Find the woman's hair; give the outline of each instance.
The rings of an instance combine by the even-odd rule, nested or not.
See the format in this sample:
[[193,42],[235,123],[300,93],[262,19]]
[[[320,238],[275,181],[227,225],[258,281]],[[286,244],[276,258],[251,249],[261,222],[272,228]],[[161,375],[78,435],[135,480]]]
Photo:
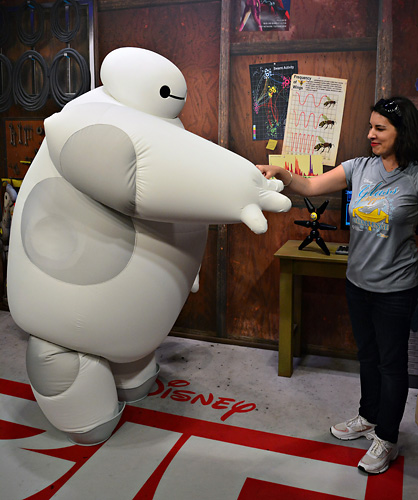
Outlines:
[[400,170],[404,169],[411,163],[418,163],[418,111],[413,102],[405,97],[399,96],[395,96],[388,99],[381,99],[370,109],[385,117],[394,125],[397,130],[397,136],[395,142],[395,154]]

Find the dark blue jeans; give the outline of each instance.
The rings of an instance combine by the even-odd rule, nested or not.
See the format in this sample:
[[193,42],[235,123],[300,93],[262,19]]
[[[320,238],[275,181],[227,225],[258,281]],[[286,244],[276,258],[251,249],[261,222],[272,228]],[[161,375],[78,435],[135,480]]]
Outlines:
[[403,415],[407,399],[409,383],[408,376],[408,346],[411,318],[417,303],[418,287],[398,292],[386,293],[369,292],[357,287],[346,279],[346,293],[349,311],[354,337],[357,345],[360,368],[361,396],[359,414],[372,423],[376,424],[375,434],[382,439],[396,444],[398,438],[399,428]]

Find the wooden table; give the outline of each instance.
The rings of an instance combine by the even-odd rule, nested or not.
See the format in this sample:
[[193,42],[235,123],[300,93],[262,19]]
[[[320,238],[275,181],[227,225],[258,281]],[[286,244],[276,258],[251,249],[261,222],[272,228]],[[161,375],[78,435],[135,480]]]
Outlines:
[[326,243],[331,255],[327,256],[314,241],[302,250],[297,249],[302,241],[288,240],[273,256],[280,258],[280,299],[279,304],[280,308],[279,331],[279,363],[278,372],[279,376],[291,377],[293,370],[293,356],[300,356],[301,318],[301,297],[302,293],[301,282],[301,275],[337,278],[345,278],[347,263],[347,255],[338,255],[334,253],[340,245],[347,245],[347,243]]

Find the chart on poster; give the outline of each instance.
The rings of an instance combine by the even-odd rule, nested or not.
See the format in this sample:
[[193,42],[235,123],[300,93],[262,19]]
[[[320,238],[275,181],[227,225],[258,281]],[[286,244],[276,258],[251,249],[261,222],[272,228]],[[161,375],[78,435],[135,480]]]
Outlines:
[[335,166],[341,129],[346,91],[347,80],[343,79],[307,75],[293,74],[290,88],[283,147],[283,154],[297,154],[322,155],[323,164],[329,166]]

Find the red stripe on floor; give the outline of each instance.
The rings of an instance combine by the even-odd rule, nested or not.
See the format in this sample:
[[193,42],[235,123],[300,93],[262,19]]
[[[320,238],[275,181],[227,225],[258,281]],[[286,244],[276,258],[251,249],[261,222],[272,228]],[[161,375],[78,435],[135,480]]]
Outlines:
[[275,499],[298,500],[350,500],[346,497],[337,496],[320,492],[316,492],[308,490],[270,482],[249,478],[245,482],[243,487],[237,500],[270,500]]
[[35,401],[35,397],[34,396],[31,388],[29,384],[22,383],[8,380],[0,378],[0,393],[3,394],[28,400]]
[[367,484],[365,500],[375,500],[373,499],[385,500],[402,499],[403,489],[403,480],[404,460],[404,456],[399,456],[392,464],[387,472],[379,475],[369,476]]
[[4,440],[21,439],[27,438],[44,433],[45,430],[31,427],[7,421],[3,420],[0,420],[0,440]]
[[190,436],[183,435],[177,442],[159,465],[140,490],[136,495],[133,500],[152,500],[154,497],[157,488],[162,478],[168,467],[177,454],[185,443],[186,443]]
[[127,421],[174,432],[183,433],[201,437],[240,445],[265,450],[344,465],[357,467],[359,461],[366,452],[361,449],[353,448],[275,434],[200,420],[188,417],[174,415],[127,405],[123,418]]

